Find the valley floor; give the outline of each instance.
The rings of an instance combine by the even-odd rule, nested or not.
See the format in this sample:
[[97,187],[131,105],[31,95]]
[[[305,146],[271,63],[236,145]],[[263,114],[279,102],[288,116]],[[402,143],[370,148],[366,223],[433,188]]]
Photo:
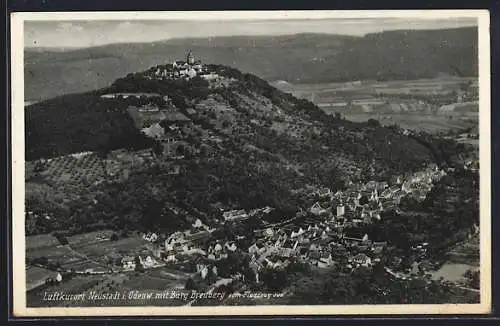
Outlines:
[[414,130],[418,131],[422,130],[428,132],[434,133],[441,132],[446,132],[450,130],[460,130],[472,127],[476,127],[478,124],[478,118],[471,118],[453,117],[434,115],[428,115],[416,113],[412,114],[388,114],[366,113],[354,113],[352,114],[345,114],[344,117],[348,120],[356,122],[365,122],[371,119],[377,120],[383,125],[388,126],[396,124],[402,128]]

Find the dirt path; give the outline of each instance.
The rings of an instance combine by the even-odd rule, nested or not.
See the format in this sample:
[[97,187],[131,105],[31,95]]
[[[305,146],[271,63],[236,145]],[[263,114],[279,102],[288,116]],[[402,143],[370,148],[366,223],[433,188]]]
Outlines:
[[457,285],[456,287],[460,289],[469,291],[477,293],[480,293],[480,290],[478,289],[467,287]]

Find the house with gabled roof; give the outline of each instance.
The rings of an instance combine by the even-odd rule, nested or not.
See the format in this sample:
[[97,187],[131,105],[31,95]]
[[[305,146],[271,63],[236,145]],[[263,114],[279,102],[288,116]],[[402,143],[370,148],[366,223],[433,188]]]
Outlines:
[[158,264],[158,262],[152,257],[148,255],[147,257],[143,259],[142,256],[139,256],[139,260],[141,264],[144,268],[151,268]]
[[274,231],[273,228],[266,228],[264,231],[264,235],[267,237],[272,237],[274,235]]
[[348,261],[354,265],[355,267],[359,267],[363,266],[364,267],[368,267],[372,265],[372,261],[370,257],[363,253],[362,253],[355,255],[355,256],[348,259]]
[[255,243],[253,243],[248,249],[249,254],[253,255],[254,254],[258,253],[259,252],[261,248],[259,248],[259,246]]
[[143,239],[150,242],[154,242],[157,241],[158,237],[159,236],[155,233],[151,233],[149,232],[143,235]]
[[373,202],[377,202],[379,201],[379,197],[378,190],[376,189],[374,189],[371,193],[369,200],[369,201]]
[[358,232],[351,232],[343,235],[342,238],[344,242],[352,243],[353,244],[357,244],[365,242],[368,242],[369,240],[368,234],[362,234]]
[[214,247],[214,251],[215,253],[222,252],[223,250],[223,248],[221,244],[220,243],[216,243],[216,245]]
[[331,191],[331,189],[324,187],[326,188],[321,188],[316,191],[315,194],[321,198],[332,197],[333,195]]
[[126,256],[121,259],[121,263],[124,271],[126,271],[135,270],[136,266],[135,257],[131,256]]
[[289,239],[285,241],[280,248],[279,247],[277,252],[278,252],[280,256],[289,257],[295,253],[299,244],[300,243],[296,240]]
[[321,257],[321,251],[319,250],[309,250],[307,260],[308,258],[309,263],[313,265],[317,265],[319,260]]
[[235,242],[233,241],[229,242],[226,242],[224,246],[226,249],[232,252],[236,251],[237,247]]
[[206,229],[207,227],[200,219],[196,219],[196,221],[192,224],[192,228],[195,229]]
[[164,262],[170,262],[174,263],[178,261],[176,256],[174,252],[168,252],[164,260],[166,261]]
[[302,228],[298,228],[300,229],[297,232],[293,231],[291,233],[290,238],[296,238],[304,234],[305,232]]
[[392,197],[393,192],[391,188],[387,188],[383,191],[382,192],[380,196],[381,198],[388,199]]
[[317,202],[311,206],[309,210],[311,214],[318,216],[326,213],[326,209],[322,207],[320,203],[318,202]]
[[342,191],[339,190],[332,196],[338,200],[343,199],[345,195],[344,194]]
[[321,253],[317,263],[317,266],[320,268],[328,268],[332,266],[333,266],[334,262],[332,258],[332,254],[325,251]]

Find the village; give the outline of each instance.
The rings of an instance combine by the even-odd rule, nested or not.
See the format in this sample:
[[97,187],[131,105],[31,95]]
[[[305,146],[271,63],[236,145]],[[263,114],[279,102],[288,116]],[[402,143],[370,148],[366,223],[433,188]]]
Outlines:
[[[166,269],[170,273],[183,273],[188,279],[204,283],[206,287],[221,281],[239,280],[244,282],[248,275],[244,276],[239,270],[232,273],[230,268],[221,269],[228,261],[229,255],[247,256],[252,277],[248,281],[261,283],[261,272],[267,269],[283,269],[293,262],[307,263],[313,268],[325,269],[334,268],[349,273],[361,268],[369,269],[377,265],[383,266],[389,276],[404,280],[423,275],[423,271],[432,269],[426,258],[428,243],[415,244],[413,249],[417,254],[418,259],[414,261],[411,270],[400,270],[401,257],[389,257],[390,242],[384,241],[372,241],[367,234],[359,232],[361,227],[382,219],[381,213],[387,210],[397,210],[401,199],[407,195],[421,202],[436,181],[446,175],[445,171],[432,165],[407,177],[395,177],[390,183],[371,181],[365,184],[353,184],[345,190],[334,192],[327,188],[309,188],[296,190],[296,194],[302,197],[310,206],[300,210],[295,216],[288,217],[277,223],[268,223],[262,218],[274,211],[272,207],[259,208],[248,211],[241,209],[226,210],[221,204],[214,204],[221,212],[214,225],[207,225],[197,218],[188,230],[165,234],[150,232],[141,234],[137,249],[130,246],[128,252],[114,257],[112,261],[100,262],[92,267],[79,270],[75,267],[67,269],[40,260],[26,272],[32,291],[70,281],[75,274],[84,277],[100,275],[104,277]],[[239,230],[250,220],[259,220],[259,226],[254,229],[251,236],[232,231],[221,236],[220,229]],[[103,245],[116,241],[114,232],[100,233],[98,241]]]

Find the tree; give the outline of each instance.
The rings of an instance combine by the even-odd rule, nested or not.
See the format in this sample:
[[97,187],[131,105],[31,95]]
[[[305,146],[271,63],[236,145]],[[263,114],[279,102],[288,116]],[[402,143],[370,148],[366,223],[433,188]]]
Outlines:
[[464,274],[464,278],[465,277],[467,281],[466,285],[470,287],[475,289],[479,289],[480,287],[480,273],[477,269],[476,271],[468,269]]
[[360,205],[364,205],[369,203],[369,200],[367,196],[363,195],[360,199],[359,201]]
[[67,240],[66,236],[63,235],[58,232],[56,232],[53,234],[57,239],[61,245],[65,245],[69,244],[68,240]]
[[41,160],[36,160],[35,166],[34,168],[34,172],[41,172],[45,170],[46,166],[46,165],[43,161],[43,159],[39,159]]
[[163,148],[162,144],[158,141],[155,141],[153,144],[152,148],[153,152],[157,155],[161,155],[163,152]]
[[176,149],[176,154],[180,156],[184,155],[186,151],[185,148],[185,146],[181,144],[182,145],[178,145]]
[[192,278],[188,278],[185,285],[185,289],[188,290],[195,290],[196,288],[195,282],[194,282]]
[[283,271],[285,270],[277,269],[266,268],[262,273],[262,280],[265,285],[269,290],[274,291],[280,291],[287,285],[288,281],[287,274]]
[[136,268],[135,266],[135,271],[139,272],[143,272],[144,271],[144,267],[141,262],[141,260],[139,256],[136,256],[135,258],[135,262]]
[[379,121],[374,119],[369,119],[367,122],[368,126],[373,127],[379,127],[380,125]]

